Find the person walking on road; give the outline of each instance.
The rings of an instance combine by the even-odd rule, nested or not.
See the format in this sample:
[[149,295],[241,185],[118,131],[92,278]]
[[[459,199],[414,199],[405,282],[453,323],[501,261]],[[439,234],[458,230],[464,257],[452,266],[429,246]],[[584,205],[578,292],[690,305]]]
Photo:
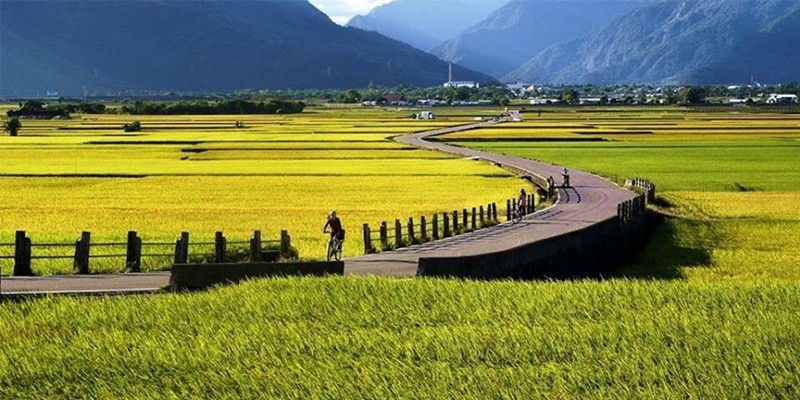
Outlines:
[[520,215],[525,215],[527,210],[527,194],[523,187],[522,189],[521,187],[518,197],[517,202],[517,208],[519,211]]
[[563,187],[566,188],[570,187],[570,177],[568,169],[565,167],[564,166],[562,174],[563,180]]

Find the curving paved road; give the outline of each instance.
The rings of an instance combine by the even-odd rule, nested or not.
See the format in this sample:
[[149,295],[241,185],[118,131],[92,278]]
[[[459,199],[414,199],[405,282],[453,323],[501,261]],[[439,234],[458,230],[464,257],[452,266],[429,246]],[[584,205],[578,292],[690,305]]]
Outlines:
[[[577,230],[615,216],[617,212],[617,204],[634,197],[634,193],[619,187],[605,179],[580,171],[570,170],[572,188],[559,190],[559,202],[550,208],[528,216],[519,224],[506,223],[463,235],[383,253],[345,259],[345,274],[411,277],[416,275],[419,257],[449,257],[489,253],[504,250]],[[74,276],[17,277],[3,278],[0,284],[3,294],[23,293],[86,294],[108,293],[113,294],[138,293],[158,290],[168,285],[170,272],[159,273]],[[553,176],[558,182],[561,178],[561,167],[518,157],[502,155],[423,140],[429,137],[493,125],[489,122],[406,135],[395,138],[396,142],[467,157],[475,157],[531,174],[543,177]]]
[[[521,223],[515,225],[507,223],[466,234],[384,253],[363,256],[345,260],[345,275],[377,275],[403,277],[416,276],[419,257],[453,257],[488,253],[505,250],[529,243],[575,231],[617,215],[617,204],[636,196],[633,192],[621,188],[606,179],[582,171],[570,170],[571,188],[559,190],[559,202],[550,208],[525,217]],[[469,157],[474,157],[545,178],[551,176],[560,182],[562,167],[518,157],[496,154],[473,149],[454,146],[439,142],[428,142],[424,138],[492,125],[491,122],[405,135],[394,139],[398,142],[423,148]]]

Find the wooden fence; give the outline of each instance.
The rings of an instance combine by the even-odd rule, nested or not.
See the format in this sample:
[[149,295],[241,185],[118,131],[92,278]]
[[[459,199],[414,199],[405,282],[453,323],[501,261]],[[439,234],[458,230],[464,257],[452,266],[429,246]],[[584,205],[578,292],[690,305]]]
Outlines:
[[[363,233],[364,253],[367,254],[401,248],[413,245],[441,239],[473,231],[500,223],[497,204],[490,203],[484,206],[473,207],[469,209],[456,210],[434,214],[429,218],[422,215],[416,222],[412,216],[405,223],[397,218],[391,226],[384,220],[379,225],[376,232],[368,223],[363,223]],[[518,204],[516,199],[508,199],[506,203],[505,220],[510,221],[517,210]],[[519,211],[524,215],[535,212],[535,194],[527,196],[527,208]]]
[[648,180],[643,178],[634,178],[625,180],[625,187],[630,189],[643,191],[646,197],[647,204],[652,204],[655,200],[656,187],[655,184]]
[[[161,258],[172,257],[174,264],[186,264],[189,260],[191,246],[214,246],[214,253],[191,252],[191,257],[204,257],[217,263],[229,261],[228,245],[249,245],[248,261],[257,262],[270,258],[292,257],[291,238],[286,230],[282,230],[280,239],[270,240],[262,240],[261,231],[255,230],[250,240],[229,241],[222,232],[216,232],[214,242],[190,242],[190,232],[182,232],[175,242],[143,242],[136,231],[129,231],[125,242],[92,243],[90,232],[82,232],[76,243],[34,243],[25,231],[16,231],[15,243],[0,243],[0,247],[14,247],[14,256],[0,256],[0,259],[14,259],[13,276],[33,276],[31,264],[32,260],[41,259],[72,259],[74,271],[78,274],[90,274],[90,261],[94,259],[107,258],[125,260],[124,266],[127,271],[135,273],[142,272],[142,258]],[[36,249],[75,249],[72,254],[37,254]],[[119,249],[118,253],[104,254],[92,254],[92,249],[105,248]],[[262,247],[266,244],[278,245],[278,250],[266,250]],[[162,249],[174,246],[174,252],[168,253]]]

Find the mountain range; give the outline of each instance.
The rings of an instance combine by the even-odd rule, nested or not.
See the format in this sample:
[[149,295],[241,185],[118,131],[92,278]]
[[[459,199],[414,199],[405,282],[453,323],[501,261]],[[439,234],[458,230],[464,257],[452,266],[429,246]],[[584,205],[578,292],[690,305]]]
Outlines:
[[374,31],[386,36],[409,44],[418,49],[427,51],[462,32],[483,19],[489,14],[507,2],[509,0],[454,0],[440,1],[396,0],[375,8],[367,14],[355,16],[348,22],[347,26],[369,31]]
[[663,0],[653,1],[617,18],[598,30],[578,39],[553,45],[537,54],[504,78],[543,82],[593,83],[635,83],[700,84],[747,82],[752,76],[763,82],[783,82],[800,79],[800,0],[717,0],[685,1]]
[[512,0],[460,34],[432,49],[433,54],[445,60],[450,61],[502,78],[548,46],[564,41],[581,37],[605,25],[615,18],[637,6],[640,2],[632,0]]
[[[509,82],[517,80],[544,83],[603,84],[626,83],[659,84],[719,84],[748,82],[753,79],[763,82],[800,81],[800,0],[511,0],[491,12],[483,19],[429,50],[434,55]],[[429,29],[442,26],[442,17],[409,21],[406,12],[395,11],[384,15],[381,24],[386,26],[408,24],[421,31],[428,22],[433,24]],[[414,39],[404,36],[409,30],[391,32],[391,37],[411,43]],[[393,4],[409,6],[409,0],[397,0],[382,7],[387,9]],[[458,9],[451,12],[458,17]]]
[[[229,91],[248,88],[335,88],[364,87],[371,83],[388,86],[403,84],[426,86],[438,85],[447,80],[447,63],[408,45],[375,33],[339,26],[305,0],[263,1],[169,1],[165,0],[109,1],[74,0],[24,1],[2,0],[0,4],[0,95],[9,97],[42,94],[51,90],[66,94],[80,94],[85,86],[92,91],[146,90],[201,91]],[[487,82],[494,80],[486,75],[455,66],[454,73],[458,78]]]

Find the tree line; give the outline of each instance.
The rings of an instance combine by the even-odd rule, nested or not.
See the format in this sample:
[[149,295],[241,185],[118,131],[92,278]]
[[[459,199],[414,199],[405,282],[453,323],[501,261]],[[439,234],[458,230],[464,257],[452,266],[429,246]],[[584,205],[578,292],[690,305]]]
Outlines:
[[118,111],[123,114],[140,115],[189,115],[252,114],[293,114],[303,112],[306,106],[303,101],[271,100],[259,102],[235,99],[230,100],[208,101],[198,100],[166,103],[162,102],[147,102],[137,101],[130,104],[123,104]]

